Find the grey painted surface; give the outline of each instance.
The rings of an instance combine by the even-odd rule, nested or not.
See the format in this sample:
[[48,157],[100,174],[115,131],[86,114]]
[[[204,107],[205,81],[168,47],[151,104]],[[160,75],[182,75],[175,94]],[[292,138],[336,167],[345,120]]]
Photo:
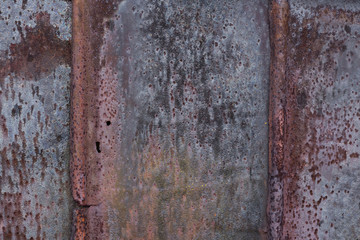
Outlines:
[[101,153],[100,157],[104,162],[111,161],[111,169],[106,170],[105,178],[111,178],[112,186],[107,185],[111,192],[105,196],[104,204],[108,205],[108,224],[111,239],[135,239],[142,238],[165,239],[260,239],[266,225],[268,139],[267,120],[269,65],[269,43],[267,13],[267,1],[122,1],[114,15],[103,22],[106,27],[104,43],[101,47],[102,79],[100,85],[100,129],[104,129],[99,136]]
[[71,229],[71,219],[73,202],[70,192],[69,165],[69,90],[71,67],[71,49],[70,45],[71,15],[71,6],[69,2],[54,0],[56,1],[20,1],[1,0],[0,6],[0,159],[0,239],[70,239]]

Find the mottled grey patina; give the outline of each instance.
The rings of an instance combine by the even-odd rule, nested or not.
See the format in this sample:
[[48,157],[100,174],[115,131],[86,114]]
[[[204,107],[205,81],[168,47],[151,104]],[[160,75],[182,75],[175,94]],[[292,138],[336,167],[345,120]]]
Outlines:
[[267,15],[267,1],[214,1],[122,1],[113,15],[104,20],[105,31],[100,60],[101,68],[99,120],[98,153],[104,163],[111,161],[112,171],[103,178],[111,178],[112,185],[103,202],[108,208],[110,239],[134,239],[139,238],[162,239],[260,239],[266,227],[268,139],[267,120],[269,65],[269,39]]

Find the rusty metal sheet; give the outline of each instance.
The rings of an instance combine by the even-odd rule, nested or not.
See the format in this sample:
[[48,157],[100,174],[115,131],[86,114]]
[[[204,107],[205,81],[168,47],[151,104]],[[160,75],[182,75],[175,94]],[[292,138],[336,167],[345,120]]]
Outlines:
[[[356,239],[359,235],[360,211],[359,164],[360,86],[359,57],[360,4],[355,1],[310,0],[291,0],[255,1],[124,0],[98,1],[73,0],[72,34],[70,30],[70,3],[66,1],[4,1],[0,4],[0,191],[0,237],[4,239],[292,239]],[[71,155],[71,186],[70,190],[69,159]]]
[[69,162],[69,116],[71,57],[71,7],[68,2],[57,0],[48,1],[24,0],[2,0],[0,4],[0,161],[0,239],[70,239],[72,211],[73,202],[70,189]]
[[[275,211],[270,214],[270,239],[358,239],[360,235],[359,225],[360,193],[359,185],[360,163],[359,157],[360,97],[360,68],[360,42],[359,38],[360,22],[360,3],[356,1],[329,1],[289,0],[291,1],[274,1],[272,7],[274,11],[285,11],[280,21],[285,27],[276,29],[272,25],[272,44],[280,47],[286,52],[275,52],[272,56],[272,67],[280,66],[280,76],[276,71],[272,73],[271,81],[284,84],[283,88],[273,91],[271,95],[279,104],[280,112],[271,107],[272,119],[283,124],[270,126],[272,137],[270,147],[273,151],[282,154],[277,159],[272,157],[270,165],[275,166],[278,175],[274,174],[275,181],[270,183],[271,192],[279,191],[276,202],[270,203]],[[271,15],[271,21],[276,24],[278,15]]]
[[[267,1],[217,1],[172,1],[95,1],[73,0],[74,76],[72,88],[72,159],[73,195],[77,202],[84,207],[75,211],[76,236],[82,239],[216,239],[260,239],[265,236],[266,223],[268,141],[267,121],[269,66],[270,53],[267,14]],[[81,221],[89,221],[86,226]]]

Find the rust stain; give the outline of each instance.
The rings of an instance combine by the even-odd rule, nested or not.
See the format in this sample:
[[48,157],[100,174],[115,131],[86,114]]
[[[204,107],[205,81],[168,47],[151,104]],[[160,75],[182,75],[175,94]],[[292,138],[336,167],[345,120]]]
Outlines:
[[[67,96],[52,98],[55,94],[66,95],[68,87],[66,83],[70,75],[57,76],[59,72],[66,73],[71,65],[71,41],[61,39],[62,32],[58,28],[57,24],[66,22],[64,15],[53,26],[49,20],[55,13],[51,11],[34,12],[26,6],[27,1],[23,1],[23,9],[31,13],[30,19],[34,18],[36,26],[30,27],[22,20],[22,12],[19,5],[10,6],[6,7],[11,10],[11,14],[6,14],[0,10],[0,22],[6,26],[2,31],[2,35],[14,33],[13,37],[5,37],[5,44],[8,49],[0,52],[0,95],[1,99],[0,108],[0,129],[1,133],[0,148],[1,169],[0,178],[0,237],[4,239],[53,239],[67,238],[70,225],[67,212],[71,207],[72,199],[67,197],[67,189],[70,185],[67,179],[67,161],[68,149],[62,138],[67,138],[66,124],[68,124],[68,116],[65,111],[43,112],[54,101],[66,105]],[[57,124],[61,125],[65,130],[55,131]],[[5,8],[7,2],[1,2],[1,10]],[[69,11],[69,7],[64,4],[62,10]],[[44,128],[50,117],[52,122]],[[39,85],[45,83],[43,88],[39,91]],[[54,89],[56,83],[62,90]],[[15,22],[14,28],[7,27]],[[54,226],[55,221],[60,226]],[[18,15],[15,10],[19,10]],[[15,37],[17,33],[20,37]],[[57,138],[55,134],[59,134]]]
[[[103,88],[101,70],[105,63],[101,59],[101,47],[103,44],[104,32],[111,24],[106,20],[114,14],[119,1],[93,1],[75,0],[73,3],[73,77],[71,87],[72,96],[71,99],[71,137],[72,157],[71,161],[72,193],[75,200],[83,207],[81,210],[83,214],[80,220],[86,222],[86,228],[79,228],[78,232],[74,239],[91,239],[108,239],[108,231],[104,214],[106,211],[101,205],[104,195],[111,186],[111,182],[104,182],[105,168],[110,171],[114,168],[108,166],[114,157],[106,157],[106,155],[101,154],[106,146],[110,148],[116,148],[109,143],[103,141],[101,137],[104,131],[103,126],[110,126],[108,129],[111,129],[111,118],[104,116],[104,109],[108,109],[108,104],[111,99],[106,97],[108,91],[113,91],[108,84]],[[110,66],[110,62],[106,63]]]
[[10,47],[10,57],[6,60],[0,63],[0,84],[2,84],[4,78],[12,73],[22,76],[25,79],[37,79],[45,75],[52,73],[57,66],[64,64],[71,65],[71,46],[70,41],[60,39],[57,35],[58,29],[50,24],[50,15],[46,12],[41,12],[36,15],[36,26],[33,28],[25,26],[25,35],[24,33],[19,20],[17,23],[17,28],[20,33],[21,39],[21,43],[11,44]]
[[[305,237],[319,239],[321,216],[321,202],[326,202],[328,195],[321,195],[318,201],[315,197],[316,191],[315,186],[322,184],[323,174],[333,165],[341,168],[340,163],[346,160],[348,154],[346,149],[351,143],[344,131],[352,125],[341,112],[351,111],[351,109],[333,108],[322,103],[308,104],[309,100],[317,99],[320,94],[324,95],[326,88],[331,88],[336,81],[336,72],[338,67],[334,56],[346,51],[347,34],[339,35],[336,29],[343,25],[344,31],[350,35],[351,29],[347,24],[356,24],[355,13],[325,6],[310,9],[317,17],[303,19],[301,23],[293,15],[289,20],[289,26],[297,26],[292,28],[288,37],[288,60],[286,69],[288,88],[286,107],[287,113],[286,121],[287,125],[285,165],[286,181],[284,188],[284,205],[285,209],[283,238]],[[307,184],[305,191],[303,186],[306,181],[300,178],[304,171],[308,171],[312,183]],[[308,77],[313,70],[314,79]],[[309,230],[300,232],[301,227]],[[295,220],[292,216],[298,216],[299,220]],[[304,192],[308,192],[309,196],[305,197]],[[318,109],[313,110],[314,104]],[[325,150],[326,158],[322,155]],[[311,222],[304,219],[312,219]]]

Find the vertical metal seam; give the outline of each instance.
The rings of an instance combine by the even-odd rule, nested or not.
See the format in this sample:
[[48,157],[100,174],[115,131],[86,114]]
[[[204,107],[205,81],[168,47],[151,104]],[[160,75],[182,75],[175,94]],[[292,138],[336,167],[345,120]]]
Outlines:
[[[72,3],[72,65],[71,92],[70,126],[71,135],[70,144],[71,154],[70,165],[71,179],[72,195],[77,204],[82,205],[86,204],[86,192],[85,188],[86,184],[86,168],[85,164],[86,148],[84,145],[83,132],[85,131],[86,123],[83,114],[86,114],[86,103],[84,98],[86,93],[85,89],[83,89],[83,82],[86,81],[81,73],[85,71],[85,67],[81,59],[86,58],[82,54],[84,51],[84,46],[81,46],[84,42],[83,26],[81,24],[85,22],[83,19],[86,15],[83,8],[79,7],[82,5],[79,0],[74,0]],[[87,239],[87,223],[86,208],[77,207],[73,213],[73,228],[72,239],[79,240],[83,240]]]
[[270,73],[269,112],[269,173],[268,180],[269,184],[267,213],[268,219],[268,239],[282,239],[282,226],[283,216],[284,194],[283,190],[284,178],[284,166],[285,140],[286,122],[285,123],[286,108],[286,38],[288,31],[289,4],[287,0],[270,0],[269,18],[271,55],[270,64]]
[[84,80],[81,74],[85,67],[81,63],[81,58],[85,56],[78,56],[83,52],[81,44],[84,37],[81,30],[81,18],[85,15],[79,6],[79,1],[75,0],[73,2],[73,15],[72,20],[73,38],[73,54],[72,58],[73,64],[73,72],[71,86],[71,166],[72,192],[74,200],[81,204],[85,201],[85,168],[84,163],[85,151],[81,135],[82,135],[81,131],[84,131],[85,124],[82,115],[85,108],[85,104],[83,95],[87,93],[82,88],[82,83]]

